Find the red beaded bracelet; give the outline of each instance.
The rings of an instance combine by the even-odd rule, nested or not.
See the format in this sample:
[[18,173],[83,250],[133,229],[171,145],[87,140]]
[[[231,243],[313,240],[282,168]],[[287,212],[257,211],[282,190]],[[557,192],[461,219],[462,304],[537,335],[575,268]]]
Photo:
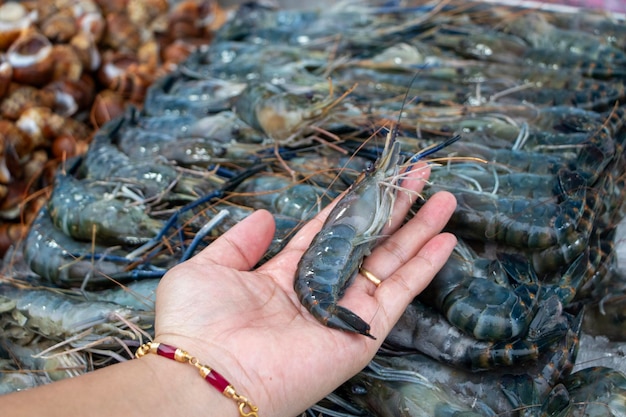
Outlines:
[[199,370],[201,376],[211,385],[219,391],[225,396],[232,399],[237,402],[240,416],[245,417],[258,417],[258,408],[250,403],[247,398],[238,394],[233,386],[220,374],[208,366],[200,363],[198,359],[181,349],[166,344],[153,342],[149,342],[140,346],[135,353],[135,358],[140,358],[149,353],[156,354],[178,362],[187,363],[191,364]]

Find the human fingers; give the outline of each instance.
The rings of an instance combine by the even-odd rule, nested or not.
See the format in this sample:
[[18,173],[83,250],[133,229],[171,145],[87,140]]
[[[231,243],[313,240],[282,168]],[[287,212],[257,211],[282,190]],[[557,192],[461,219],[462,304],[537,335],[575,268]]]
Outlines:
[[[385,227],[382,233],[390,233],[397,228],[401,224],[408,209],[416,197],[423,187],[425,181],[430,174],[430,170],[426,164],[420,163],[413,168],[410,173],[405,174],[404,183],[405,190],[399,192],[395,202],[392,217],[390,224]],[[312,219],[295,235],[284,249],[282,253],[292,253],[301,256],[309,246],[313,238],[321,229],[330,212],[337,203],[351,189],[347,189]]]
[[403,178],[399,184],[400,188],[397,192],[390,220],[381,232],[381,236],[388,236],[394,233],[402,224],[411,205],[418,199],[426,181],[430,174],[430,168],[425,162],[420,162],[411,166],[409,170],[400,174]]
[[269,246],[273,237],[275,225],[272,215],[267,210],[257,210],[230,229],[198,254],[187,261],[204,265],[209,264],[216,264],[240,270],[250,270],[261,258]]
[[409,260],[399,268],[378,287],[374,294],[379,306],[379,313],[374,316],[371,325],[376,334],[387,335],[403,313],[407,306],[431,281],[447,261],[457,242],[456,237],[449,233],[441,233],[431,239]]
[[434,194],[412,219],[379,245],[364,261],[362,267],[365,273],[369,273],[380,280],[384,280],[415,256],[422,247],[445,227],[456,206],[456,200],[453,194],[443,191]]

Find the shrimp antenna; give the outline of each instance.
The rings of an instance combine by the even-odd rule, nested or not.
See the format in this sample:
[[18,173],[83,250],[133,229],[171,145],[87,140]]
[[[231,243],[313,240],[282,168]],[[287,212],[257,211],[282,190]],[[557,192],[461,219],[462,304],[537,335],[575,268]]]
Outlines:
[[392,140],[395,140],[398,134],[398,130],[404,109],[407,103],[408,103],[410,90],[421,71],[421,70],[416,71],[411,80],[406,91],[403,99],[401,105],[397,119],[395,124],[390,132]]
[[[425,157],[430,155],[446,147],[459,140],[462,136],[457,135],[441,143],[432,145],[427,147],[410,158],[410,162],[414,163]],[[408,99],[411,88],[420,73],[422,68],[421,68],[415,72],[410,82],[402,102],[399,114],[395,125],[390,132],[391,140],[395,140],[397,136],[401,118],[405,107],[409,100]]]
[[413,164],[414,163],[425,157],[435,153],[440,150],[452,144],[461,139],[461,135],[456,135],[452,137],[441,143],[434,144],[425,148],[413,156],[410,160]]

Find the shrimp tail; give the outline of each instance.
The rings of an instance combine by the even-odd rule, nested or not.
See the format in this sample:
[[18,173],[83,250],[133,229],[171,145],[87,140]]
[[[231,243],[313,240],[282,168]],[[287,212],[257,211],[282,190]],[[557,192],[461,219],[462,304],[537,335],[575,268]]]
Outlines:
[[328,315],[326,326],[364,335],[374,340],[377,338],[370,333],[370,325],[349,309],[338,305],[336,305]]
[[350,310],[339,305],[335,305],[327,310],[320,309],[319,315],[321,316],[326,326],[342,330],[353,333],[358,333],[375,340],[377,339],[370,332],[370,325]]
[[320,291],[319,285],[313,282],[302,280],[297,280],[295,287],[296,291],[303,306],[319,321],[329,327],[367,336],[375,340],[376,339],[370,332],[370,326],[363,319],[347,308],[337,305],[335,301],[328,300],[328,294],[333,292],[326,289]]

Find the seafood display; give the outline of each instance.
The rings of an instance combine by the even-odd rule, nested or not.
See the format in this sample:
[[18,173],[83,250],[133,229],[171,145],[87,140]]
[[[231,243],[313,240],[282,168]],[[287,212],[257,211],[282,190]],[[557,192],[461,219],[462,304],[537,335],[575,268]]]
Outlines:
[[23,237],[48,195],[53,182],[54,171],[62,160],[85,153],[94,130],[121,114],[128,105],[142,106],[148,86],[158,78],[170,72],[194,50],[210,42],[213,33],[226,18],[228,12],[212,0],[140,0],[116,3],[94,0],[56,0],[52,1],[0,1],[0,254],[4,254],[12,242]]
[[[381,156],[374,167],[365,171],[365,176],[355,183],[332,209],[320,231],[315,237],[299,262],[294,287],[302,304],[322,323],[330,327],[373,337],[369,332],[370,326],[362,319],[349,310],[337,304],[341,294],[354,278],[363,259],[371,250],[384,227],[389,221],[398,189],[399,179],[399,143],[395,141],[395,132],[393,128],[388,134]],[[456,136],[450,140],[413,158],[415,161],[449,145],[460,138]]]
[[[340,304],[362,260],[376,244],[406,178],[403,169],[420,161],[430,164],[431,174],[421,196],[415,196],[407,221],[435,191],[448,190],[459,202],[447,229],[459,238],[452,256],[425,291],[411,303],[369,366],[305,413],[309,416],[626,416],[626,374],[586,358],[587,367],[577,361],[581,338],[588,345],[626,342],[626,276],[617,263],[623,239],[624,196],[626,121],[626,24],[622,18],[597,13],[569,14],[494,4],[448,1],[392,3],[343,2],[321,11],[279,10],[261,3],[245,3],[215,32],[208,47],[196,48],[141,94],[131,87],[143,77],[137,74],[115,83],[136,102],[95,132],[86,153],[65,158],[51,177],[49,197],[42,200],[23,239],[17,239],[4,257],[0,293],[0,385],[16,391],[132,358],[131,351],[153,335],[154,287],[169,268],[188,259],[254,210],[264,207],[276,218],[276,233],[264,261],[275,255],[306,221],[346,190],[300,262],[293,287],[304,307],[324,326],[372,337],[368,323]],[[169,23],[172,39],[185,29],[183,20]],[[58,122],[48,116],[46,133]],[[106,44],[122,42],[111,34]]]

